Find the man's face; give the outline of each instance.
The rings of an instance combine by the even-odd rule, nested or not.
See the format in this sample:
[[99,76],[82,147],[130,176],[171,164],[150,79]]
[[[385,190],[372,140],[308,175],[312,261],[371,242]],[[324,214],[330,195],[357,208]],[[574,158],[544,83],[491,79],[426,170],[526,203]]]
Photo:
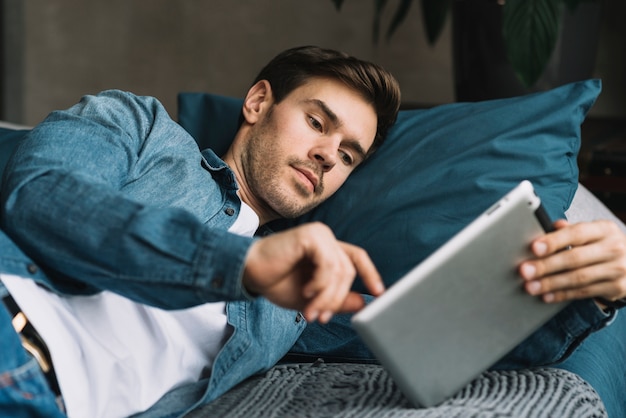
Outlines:
[[354,168],[363,161],[374,140],[377,127],[377,118],[373,106],[368,103],[357,93],[337,81],[326,79],[314,79],[295,90],[277,104],[272,102],[256,123],[251,126],[242,149],[240,163],[245,182],[242,191],[253,208],[262,211],[262,219],[270,220],[281,217],[291,218],[305,213],[321,203],[336,191],[345,181]]

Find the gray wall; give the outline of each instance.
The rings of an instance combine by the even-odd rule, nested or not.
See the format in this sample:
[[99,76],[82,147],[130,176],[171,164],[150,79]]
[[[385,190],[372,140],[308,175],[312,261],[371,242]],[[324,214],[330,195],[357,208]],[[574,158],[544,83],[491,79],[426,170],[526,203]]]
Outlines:
[[[176,94],[180,91],[206,91],[227,95],[241,96],[260,67],[279,50],[302,44],[313,44],[340,49],[381,64],[393,72],[400,81],[405,102],[432,104],[452,102],[454,98],[449,24],[435,48],[427,45],[424,39],[419,8],[415,7],[392,40],[374,45],[371,41],[371,24],[374,2],[369,0],[346,0],[341,13],[335,10],[331,0],[249,0],[227,1],[195,0],[95,0],[88,2],[76,0],[4,0],[3,18],[5,26],[5,66],[4,119],[34,125],[52,110],[66,107],[76,102],[81,95],[111,88],[117,88],[158,97],[173,116],[176,112]],[[595,75],[604,79],[604,92],[592,112],[597,115],[626,117],[626,58],[625,1],[610,0],[610,9],[604,19],[602,40]],[[389,16],[400,0],[391,0],[388,7]]]

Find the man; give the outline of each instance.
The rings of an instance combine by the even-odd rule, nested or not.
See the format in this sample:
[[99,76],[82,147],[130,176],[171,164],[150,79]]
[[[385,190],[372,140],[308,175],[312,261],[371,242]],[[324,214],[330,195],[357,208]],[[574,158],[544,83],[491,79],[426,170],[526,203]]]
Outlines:
[[[374,295],[384,290],[377,271],[363,250],[337,240],[325,225],[311,224],[258,239],[251,236],[273,218],[297,216],[319,204],[339,188],[351,172],[381,144],[399,108],[399,88],[394,78],[379,67],[333,51],[306,46],[283,52],[263,69],[246,96],[242,111],[243,123],[223,161],[210,150],[200,153],[193,139],[172,120],[156,100],[114,90],[87,97],[67,111],[54,112],[22,141],[9,165],[2,189],[3,219],[2,243],[0,329],[2,340],[0,411],[15,416],[61,416],[65,407],[69,416],[128,416],[151,408],[164,394],[204,379],[198,398],[168,399],[156,406],[159,415],[182,414],[196,403],[207,403],[250,375],[269,368],[285,354],[301,333],[307,321],[327,322],[333,313],[358,310],[365,302],[349,290],[357,273]],[[30,339],[29,348],[40,360],[30,362],[9,319],[9,311],[21,336]],[[46,371],[44,382],[39,366]]]
[[[16,302],[11,311],[24,312],[50,350],[56,378],[47,372],[52,391],[57,383],[70,416],[121,416],[145,410],[155,403],[160,414],[181,413],[198,404],[209,402],[248,376],[271,367],[296,341],[307,324],[297,312],[275,306],[302,311],[308,321],[327,322],[333,313],[360,309],[364,301],[348,290],[356,273],[362,276],[372,295],[382,292],[379,276],[368,257],[358,248],[336,241],[327,227],[315,223],[258,239],[246,238],[271,219],[296,216],[317,205],[335,191],[357,165],[379,146],[398,110],[399,92],[393,77],[376,67],[334,52],[311,48],[297,48],[278,55],[259,75],[247,95],[242,109],[243,125],[222,161],[209,150],[199,155],[193,140],[174,123],[155,100],[114,91],[87,98],[68,111],[53,113],[24,140],[10,165],[2,189],[3,227],[19,248],[2,234],[2,281]],[[623,274],[606,275],[606,265],[620,266],[625,238],[607,226],[604,231],[594,224],[558,225],[560,230],[535,244],[541,258],[521,265],[530,291],[551,300],[597,296],[612,300],[623,297]],[[16,382],[27,358],[4,310],[0,308],[3,351],[12,355],[0,365]],[[34,407],[51,417],[60,414],[39,371],[31,362],[29,370],[43,395],[37,398],[44,405],[32,405],[33,395],[21,396],[23,408]],[[582,324],[590,329],[613,316],[592,304]],[[562,275],[564,256],[575,269]],[[557,250],[576,244],[567,255]],[[183,390],[197,387],[196,398]]]

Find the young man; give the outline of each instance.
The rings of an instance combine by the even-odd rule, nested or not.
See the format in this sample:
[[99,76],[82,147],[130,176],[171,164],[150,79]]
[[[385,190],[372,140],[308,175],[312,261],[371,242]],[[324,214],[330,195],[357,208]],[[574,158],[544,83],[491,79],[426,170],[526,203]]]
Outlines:
[[[33,344],[37,350],[46,345],[52,356],[29,362],[6,311],[0,307],[0,412],[11,411],[11,416],[61,415],[51,391],[60,393],[70,416],[125,416],[154,406],[160,415],[180,413],[210,401],[250,375],[271,367],[298,339],[306,325],[298,310],[310,321],[328,322],[332,313],[358,310],[364,301],[348,290],[357,272],[375,296],[382,291],[378,274],[364,251],[336,240],[326,227],[315,223],[261,238],[249,238],[266,221],[301,214],[331,195],[362,160],[379,145],[396,116],[399,99],[398,85],[389,74],[374,66],[336,52],[304,47],[281,53],[260,73],[246,97],[242,111],[243,125],[222,161],[209,150],[199,154],[195,144],[154,99],[111,91],[87,98],[69,110],[52,114],[24,140],[8,168],[2,192],[4,234],[0,234],[0,291],[18,329],[27,318],[42,338]],[[558,230],[534,244],[539,259],[520,266],[530,292],[551,300],[601,297],[612,300],[624,297],[625,237],[608,223],[559,224]],[[589,299],[577,312],[576,323],[589,330],[610,320],[615,311],[605,313]],[[553,335],[547,340],[539,338],[518,351],[531,360],[566,343]],[[53,363],[44,380],[39,367],[46,367],[46,361]],[[308,336],[298,343],[325,344]],[[28,325],[21,336],[36,338]]]
[[[308,321],[327,322],[333,313],[358,310],[365,302],[349,289],[357,273],[374,295],[384,290],[378,273],[364,250],[336,240],[326,225],[310,224],[261,238],[252,237],[269,220],[300,215],[331,196],[361,162],[380,145],[397,115],[400,94],[396,79],[377,66],[334,51],[305,46],[281,53],[263,69],[244,99],[242,125],[223,161],[210,150],[200,153],[193,139],[175,122],[155,99],[112,90],[86,97],[69,110],[54,112],[22,141],[8,167],[2,190],[3,209],[0,260],[1,295],[4,303],[0,308],[0,416],[62,416],[61,408],[76,417],[127,416],[145,411],[174,389],[202,385],[197,397],[168,397],[156,407],[159,415],[182,414],[196,403],[207,403],[244,379],[275,364],[295,342]],[[29,360],[15,329],[38,360]]]

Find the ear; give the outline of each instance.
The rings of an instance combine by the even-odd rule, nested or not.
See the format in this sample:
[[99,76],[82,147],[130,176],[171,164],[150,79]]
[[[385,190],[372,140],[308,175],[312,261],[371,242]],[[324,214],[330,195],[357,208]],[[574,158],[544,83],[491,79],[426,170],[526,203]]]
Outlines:
[[271,87],[270,83],[266,80],[260,80],[250,88],[244,100],[242,111],[244,118],[248,123],[253,124],[258,121],[260,116],[270,107],[273,99]]

